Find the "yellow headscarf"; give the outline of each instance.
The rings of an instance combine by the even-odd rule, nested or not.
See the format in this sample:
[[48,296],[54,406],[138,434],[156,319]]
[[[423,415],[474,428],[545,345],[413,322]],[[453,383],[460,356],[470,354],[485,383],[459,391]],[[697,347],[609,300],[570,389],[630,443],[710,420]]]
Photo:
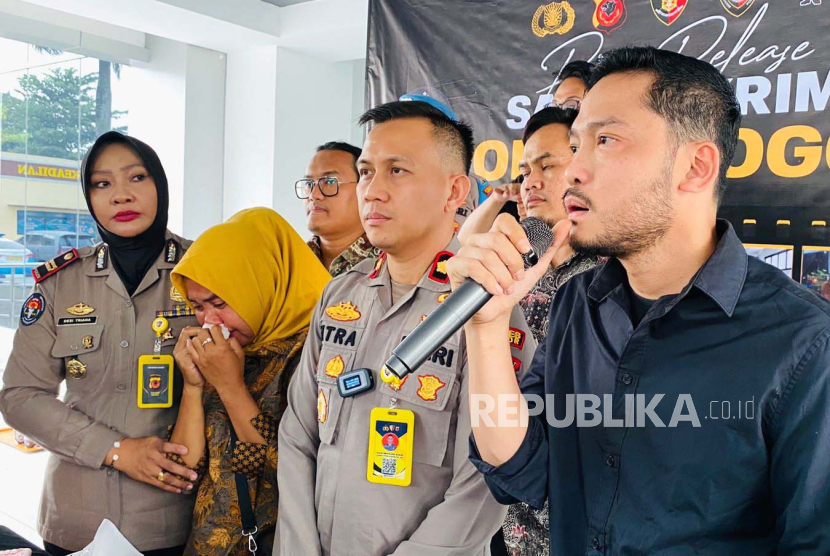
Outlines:
[[287,222],[273,210],[266,208],[254,208],[241,211],[228,220],[205,231],[191,246],[171,274],[171,279],[177,290],[186,297],[185,278],[189,278],[206,288],[226,302],[251,327],[255,335],[251,344],[245,347],[245,352],[254,352],[263,346],[277,340],[288,338],[308,328],[313,309],[331,277],[307,245]]

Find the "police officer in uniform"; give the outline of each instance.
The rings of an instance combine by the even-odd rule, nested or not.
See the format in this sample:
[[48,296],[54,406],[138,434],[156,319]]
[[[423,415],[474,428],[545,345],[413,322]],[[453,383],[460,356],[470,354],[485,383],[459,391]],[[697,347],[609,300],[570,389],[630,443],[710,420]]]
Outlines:
[[[115,131],[102,135],[87,154],[81,171],[86,202],[106,243],[65,253],[33,270],[36,286],[24,305],[0,396],[0,410],[7,422],[51,452],[40,506],[39,531],[51,555],[63,555],[88,545],[104,517],[112,521],[138,550],[154,556],[180,554],[188,536],[193,497],[185,495],[196,475],[166,458],[165,453],[184,453],[185,447],[163,442],[167,429],[175,420],[181,385],[173,382],[173,368],[158,365],[138,371],[139,356],[154,356],[160,361],[172,352],[180,329],[197,324],[179,293],[173,290],[169,274],[190,242],[167,231],[168,194],[166,176],[156,153],[148,145]],[[56,397],[63,381],[67,389],[64,401]]]
[[[451,293],[445,265],[459,247],[453,233],[454,216],[469,192],[468,172],[473,147],[471,130],[426,103],[396,101],[369,111],[360,119],[362,123],[374,122],[359,162],[358,200],[367,235],[384,253],[375,261],[367,260],[329,283],[316,309],[301,361],[289,387],[288,406],[279,430],[279,548],[275,555],[411,555],[488,554],[490,539],[502,523],[506,510],[488,494],[486,485],[468,460],[470,424],[466,346],[462,330],[455,333],[415,372],[399,380],[382,368],[392,349]],[[518,309],[512,317],[511,343],[517,374],[529,365],[536,345]],[[355,395],[340,391],[346,378],[363,371],[373,375],[374,387]],[[390,458],[375,460],[379,443]]]

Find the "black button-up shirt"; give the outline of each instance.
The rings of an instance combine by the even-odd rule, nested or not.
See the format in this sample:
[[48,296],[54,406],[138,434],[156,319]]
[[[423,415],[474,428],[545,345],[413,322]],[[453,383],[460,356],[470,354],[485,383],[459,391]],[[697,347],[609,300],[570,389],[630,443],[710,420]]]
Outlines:
[[[570,396],[576,415],[569,426],[550,426],[544,414],[532,417],[523,444],[510,460],[497,468],[483,462],[471,441],[471,460],[483,472],[496,499],[505,504],[521,500],[539,508],[549,498],[551,553],[558,556],[589,555],[709,555],[768,554],[829,555],[830,547],[830,305],[772,267],[748,256],[728,222],[718,221],[719,243],[711,257],[681,294],[659,298],[636,328],[632,328],[626,272],[616,259],[572,279],[559,290],[551,315],[549,332],[522,384],[522,393],[546,397],[545,411],[566,424]],[[576,426],[580,395],[597,395],[601,403],[596,412],[608,412],[599,426]]]

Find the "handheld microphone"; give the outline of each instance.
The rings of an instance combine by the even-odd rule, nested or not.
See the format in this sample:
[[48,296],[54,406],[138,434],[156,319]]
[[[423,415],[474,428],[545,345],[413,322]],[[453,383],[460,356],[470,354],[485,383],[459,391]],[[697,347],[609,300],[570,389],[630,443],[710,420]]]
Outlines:
[[[414,371],[454,333],[458,330],[477,312],[487,303],[492,296],[485,288],[473,280],[469,278],[421,323],[392,351],[392,355],[385,365],[399,379]],[[554,238],[550,227],[541,220],[530,217],[521,222],[533,250],[522,256],[526,269],[537,264],[540,256],[545,253],[552,243]]]

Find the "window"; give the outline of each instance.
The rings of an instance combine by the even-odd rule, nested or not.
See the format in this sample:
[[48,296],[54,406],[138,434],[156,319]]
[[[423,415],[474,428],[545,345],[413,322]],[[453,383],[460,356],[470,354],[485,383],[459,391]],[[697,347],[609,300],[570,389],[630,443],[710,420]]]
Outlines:
[[12,263],[0,258],[0,374],[5,355],[11,350],[11,334],[18,325],[20,310],[32,287],[31,268],[69,249],[92,245],[100,240],[95,223],[87,209],[79,181],[79,173],[82,157],[98,135],[111,129],[127,132],[129,112],[125,104],[128,97],[122,79],[130,68],[106,61],[11,40],[0,39],[0,198],[0,237],[19,242],[32,256],[22,263]]

